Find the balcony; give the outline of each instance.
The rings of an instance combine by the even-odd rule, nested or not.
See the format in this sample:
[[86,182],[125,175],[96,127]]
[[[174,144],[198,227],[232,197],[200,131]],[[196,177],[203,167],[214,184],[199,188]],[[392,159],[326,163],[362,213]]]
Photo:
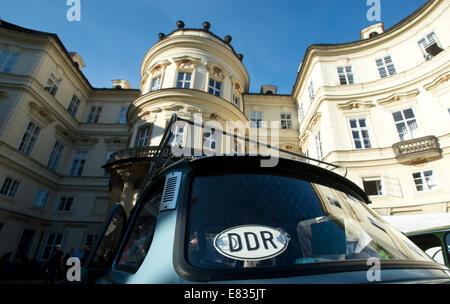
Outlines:
[[[149,146],[145,147],[138,147],[122,150],[112,154],[109,158],[106,165],[102,167],[108,167],[114,164],[121,163],[132,162],[136,162],[142,160],[148,161],[156,156],[158,150],[158,146]],[[169,155],[170,149],[166,148],[162,153],[162,157],[166,157]]]
[[392,147],[395,154],[396,159],[401,163],[408,164],[424,161],[441,157],[442,152],[440,148],[438,139],[434,136],[428,136],[400,142],[393,145]]

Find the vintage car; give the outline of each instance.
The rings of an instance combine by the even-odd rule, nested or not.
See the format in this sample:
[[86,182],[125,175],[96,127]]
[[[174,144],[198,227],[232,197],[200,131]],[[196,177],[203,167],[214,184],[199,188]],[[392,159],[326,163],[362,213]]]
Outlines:
[[82,281],[88,283],[144,284],[209,283],[281,283],[415,283],[439,283],[450,282],[450,272],[446,266],[436,263],[407,237],[385,221],[369,208],[370,201],[362,189],[341,175],[324,168],[302,161],[280,158],[276,167],[261,167],[264,156],[237,155],[182,158],[155,171],[144,185],[136,204],[128,216],[119,202],[114,206],[96,245],[82,271]]

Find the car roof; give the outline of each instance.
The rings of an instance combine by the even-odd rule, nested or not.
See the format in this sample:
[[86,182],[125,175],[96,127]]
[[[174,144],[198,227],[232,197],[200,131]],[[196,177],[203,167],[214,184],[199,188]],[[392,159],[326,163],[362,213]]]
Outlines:
[[332,186],[337,189],[341,191],[343,186],[353,195],[358,197],[367,203],[371,203],[365,192],[358,186],[345,177],[327,169],[301,161],[295,160],[289,158],[279,157],[277,164],[273,167],[261,167],[261,161],[270,159],[268,156],[256,156],[245,154],[234,156],[204,156],[192,159],[186,158],[178,161],[167,166],[157,174],[158,176],[187,166],[193,169],[207,169],[210,173],[219,172],[223,172],[252,171],[256,173],[272,173],[276,172],[289,174],[305,178],[312,182],[323,183]]

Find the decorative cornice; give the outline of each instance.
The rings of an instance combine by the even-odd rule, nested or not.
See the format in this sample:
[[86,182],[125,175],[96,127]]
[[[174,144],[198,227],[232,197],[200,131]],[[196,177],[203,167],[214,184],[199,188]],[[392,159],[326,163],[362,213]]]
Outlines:
[[94,148],[95,146],[99,141],[99,140],[100,139],[87,136],[78,136],[75,140],[73,144],[75,149],[86,149],[90,150]]
[[413,98],[419,95],[419,93],[420,93],[418,89],[415,89],[407,92],[397,93],[393,94],[388,97],[380,99],[377,100],[377,104],[381,106],[400,101],[400,100]]
[[74,134],[70,131],[62,126],[58,124],[56,124],[55,127],[55,134],[58,140],[62,141],[63,142],[67,145],[70,145],[76,138],[75,134]]
[[321,118],[321,113],[319,112],[317,112],[312,118],[306,129],[307,131],[312,132],[313,132],[317,125],[318,125]]
[[128,142],[128,138],[118,137],[110,137],[108,138],[104,138],[104,141],[108,151],[117,151],[125,148]]
[[355,101],[350,101],[346,103],[337,104],[337,108],[342,111],[347,111],[359,109],[369,109],[376,106],[372,103],[374,102],[368,101],[363,101],[353,100]]
[[167,67],[167,66],[171,64],[169,60],[165,59],[167,60],[160,61],[156,63],[149,68],[149,71],[152,76],[153,77],[163,72]]
[[44,128],[55,121],[55,119],[50,115],[48,110],[47,110],[43,107],[39,106],[37,103],[33,102],[29,102],[29,113],[30,117],[34,122],[38,124],[40,128]]
[[224,68],[217,64],[213,63],[207,63],[206,66],[209,73],[212,77],[217,79],[221,81],[223,81],[228,74],[228,72],[226,72]]
[[435,89],[441,85],[449,81],[450,79],[450,74],[449,72],[445,72],[445,73],[440,75],[431,82],[425,85],[424,86],[425,90],[430,91]]

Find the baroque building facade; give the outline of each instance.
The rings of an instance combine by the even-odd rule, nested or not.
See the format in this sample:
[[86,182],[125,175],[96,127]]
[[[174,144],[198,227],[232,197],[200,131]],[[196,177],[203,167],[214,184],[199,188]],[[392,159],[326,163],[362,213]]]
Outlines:
[[[134,204],[141,185],[172,114],[191,120],[213,121],[222,126],[234,121],[231,132],[242,137],[263,129],[264,122],[277,122],[279,126],[277,147],[345,166],[348,171],[347,177],[364,189],[372,200],[371,207],[382,215],[448,213],[450,209],[449,143],[450,115],[449,86],[450,68],[449,1],[430,0],[405,20],[385,31],[382,24],[375,24],[361,31],[361,41],[335,45],[312,45],[307,49],[291,94],[277,94],[277,86],[263,85],[259,93],[249,92],[250,77],[243,63],[243,56],[233,49],[230,36],[221,38],[210,31],[210,24],[205,21],[200,29],[186,28],[180,20],[172,34],[158,34],[159,40],[144,56],[140,71],[141,81],[139,89],[131,89],[126,80],[114,80],[112,88],[93,88],[82,72],[85,64],[79,54],[67,51],[56,35],[27,29],[2,21],[0,27],[0,254],[12,251],[17,259],[24,257],[45,261],[56,245],[62,245],[64,251],[93,244],[113,203],[121,201],[128,213]],[[174,129],[173,145],[200,147],[204,150],[241,153],[248,152],[250,147],[237,140],[229,146],[214,126],[197,132],[179,123]]]

